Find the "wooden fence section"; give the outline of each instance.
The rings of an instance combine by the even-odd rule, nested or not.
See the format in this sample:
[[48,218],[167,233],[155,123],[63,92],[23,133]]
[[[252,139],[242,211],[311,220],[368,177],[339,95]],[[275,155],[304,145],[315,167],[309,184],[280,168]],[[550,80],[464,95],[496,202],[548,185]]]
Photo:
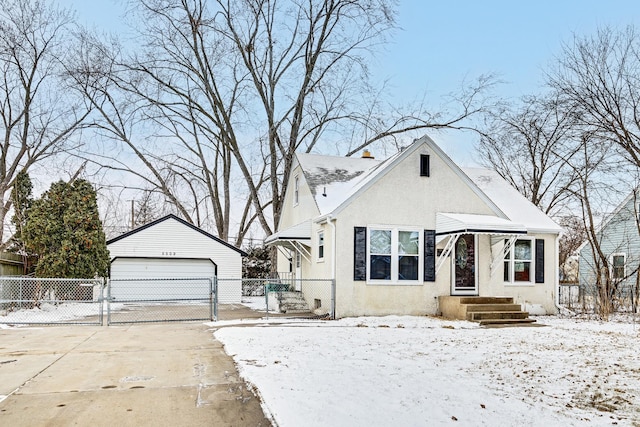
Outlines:
[[0,276],[20,276],[24,274],[24,264],[23,257],[17,254],[5,252],[0,252]]

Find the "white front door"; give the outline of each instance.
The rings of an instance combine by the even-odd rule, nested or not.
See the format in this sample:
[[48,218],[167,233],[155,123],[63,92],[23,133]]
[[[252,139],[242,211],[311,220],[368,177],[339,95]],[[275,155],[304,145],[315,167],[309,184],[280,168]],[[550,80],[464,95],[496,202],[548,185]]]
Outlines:
[[478,295],[477,270],[476,236],[472,234],[464,234],[459,237],[455,244],[452,254],[452,282],[451,295],[474,295]]

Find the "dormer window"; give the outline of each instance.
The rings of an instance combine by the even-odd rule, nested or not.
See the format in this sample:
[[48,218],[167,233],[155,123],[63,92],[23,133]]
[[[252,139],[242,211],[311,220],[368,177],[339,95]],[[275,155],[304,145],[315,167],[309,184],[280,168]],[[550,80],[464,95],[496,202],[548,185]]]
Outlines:
[[294,206],[298,205],[299,201],[299,176],[296,175],[294,178],[294,198],[293,202]]
[[430,177],[430,156],[423,153],[420,157],[420,176]]

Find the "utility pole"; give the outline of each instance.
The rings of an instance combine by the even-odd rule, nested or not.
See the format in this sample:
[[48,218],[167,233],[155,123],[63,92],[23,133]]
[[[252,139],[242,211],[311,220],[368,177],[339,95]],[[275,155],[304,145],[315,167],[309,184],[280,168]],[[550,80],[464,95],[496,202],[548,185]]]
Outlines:
[[134,199],[130,200],[131,204],[131,229],[133,230],[135,227],[135,220],[134,203]]

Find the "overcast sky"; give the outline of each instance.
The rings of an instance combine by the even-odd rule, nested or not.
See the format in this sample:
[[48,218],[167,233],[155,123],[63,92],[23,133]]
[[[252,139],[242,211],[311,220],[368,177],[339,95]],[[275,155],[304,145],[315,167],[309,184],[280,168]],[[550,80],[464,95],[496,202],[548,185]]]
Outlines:
[[[636,22],[640,16],[640,0],[537,0],[533,1],[495,0],[452,0],[448,1],[400,0],[398,22],[400,27],[386,51],[381,53],[371,68],[380,82],[388,79],[390,88],[397,102],[410,101],[426,92],[430,103],[437,105],[441,96],[457,90],[465,79],[470,81],[482,74],[495,73],[505,82],[496,90],[499,96],[514,98],[541,91],[545,71],[555,56],[560,55],[562,43],[570,43],[574,34],[581,36],[593,34],[601,27],[623,28]],[[109,31],[117,31],[124,8],[125,0],[60,0],[61,5],[70,6],[77,11],[80,23]],[[468,138],[458,135],[442,135],[436,138],[457,162],[471,163],[466,144],[457,144],[452,140]]]

